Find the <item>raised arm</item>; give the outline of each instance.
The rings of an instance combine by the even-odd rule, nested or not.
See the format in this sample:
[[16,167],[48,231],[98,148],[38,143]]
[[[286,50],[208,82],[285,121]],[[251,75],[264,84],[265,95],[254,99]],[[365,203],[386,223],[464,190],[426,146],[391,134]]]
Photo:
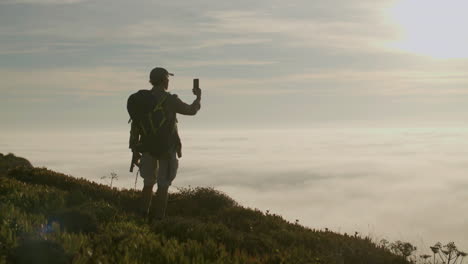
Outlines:
[[196,96],[197,96],[195,100],[190,105],[185,103],[179,98],[175,95],[175,102],[174,104],[175,108],[175,112],[180,114],[187,115],[195,115],[201,107],[200,103],[201,99],[201,91],[202,90],[198,89],[193,91]]

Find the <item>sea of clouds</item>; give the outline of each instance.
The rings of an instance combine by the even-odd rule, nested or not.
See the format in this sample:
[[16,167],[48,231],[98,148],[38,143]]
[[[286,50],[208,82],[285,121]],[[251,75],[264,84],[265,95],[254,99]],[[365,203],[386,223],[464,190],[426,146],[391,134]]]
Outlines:
[[[181,132],[184,147],[178,175],[173,183],[172,192],[181,187],[211,186],[228,194],[242,205],[281,215],[291,222],[298,220],[300,224],[317,229],[329,228],[334,231],[368,235],[377,241],[381,239],[409,241],[421,247],[426,248],[438,241],[445,242],[454,241],[463,250],[468,250],[468,132],[468,128],[317,128],[290,130],[213,130],[209,131],[191,130]],[[0,152],[5,154],[10,152],[28,159],[37,167],[44,166],[53,170],[103,183],[108,183],[100,177],[116,172],[119,177],[114,186],[133,189],[136,175],[128,172],[131,154],[128,149],[128,130],[109,131],[1,132],[0,137]],[[136,188],[141,188],[142,182],[140,177]]]

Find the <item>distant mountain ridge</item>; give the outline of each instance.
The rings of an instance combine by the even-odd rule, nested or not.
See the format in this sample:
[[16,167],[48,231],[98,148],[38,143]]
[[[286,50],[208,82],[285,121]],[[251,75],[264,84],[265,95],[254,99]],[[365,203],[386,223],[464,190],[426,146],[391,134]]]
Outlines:
[[35,168],[26,159],[10,155],[0,155],[0,263],[279,263],[369,263],[373,264],[396,263],[410,263],[402,257],[394,255],[386,248],[375,244],[369,238],[310,229],[284,220],[281,216],[243,207],[226,195],[211,188],[189,188],[170,194],[167,219],[149,224],[139,211],[139,191],[112,188],[83,179],[78,179],[43,168]]

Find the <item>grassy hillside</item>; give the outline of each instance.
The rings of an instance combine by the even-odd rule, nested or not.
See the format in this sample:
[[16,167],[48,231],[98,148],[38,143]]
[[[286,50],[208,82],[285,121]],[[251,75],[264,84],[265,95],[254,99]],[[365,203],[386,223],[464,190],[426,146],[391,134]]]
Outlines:
[[140,216],[138,208],[139,192],[131,190],[117,190],[82,179],[78,179],[42,168],[33,168],[27,161],[20,164],[14,164],[2,155],[0,162],[0,263],[186,263],[373,263],[409,263],[401,257],[392,254],[386,249],[376,245],[366,238],[309,229],[297,224],[285,221],[282,217],[243,207],[224,194],[210,188],[185,189],[169,196],[168,216],[165,220],[149,224]]

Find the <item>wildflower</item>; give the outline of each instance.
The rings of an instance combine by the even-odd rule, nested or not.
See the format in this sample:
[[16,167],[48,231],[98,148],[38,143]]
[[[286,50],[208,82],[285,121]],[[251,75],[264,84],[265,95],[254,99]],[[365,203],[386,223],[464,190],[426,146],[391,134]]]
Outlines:
[[446,247],[448,251],[456,251],[457,249],[457,248],[454,242],[451,242],[446,245],[444,246]]
[[439,252],[440,248],[436,246],[431,246],[433,247],[430,247],[433,253],[436,254]]

